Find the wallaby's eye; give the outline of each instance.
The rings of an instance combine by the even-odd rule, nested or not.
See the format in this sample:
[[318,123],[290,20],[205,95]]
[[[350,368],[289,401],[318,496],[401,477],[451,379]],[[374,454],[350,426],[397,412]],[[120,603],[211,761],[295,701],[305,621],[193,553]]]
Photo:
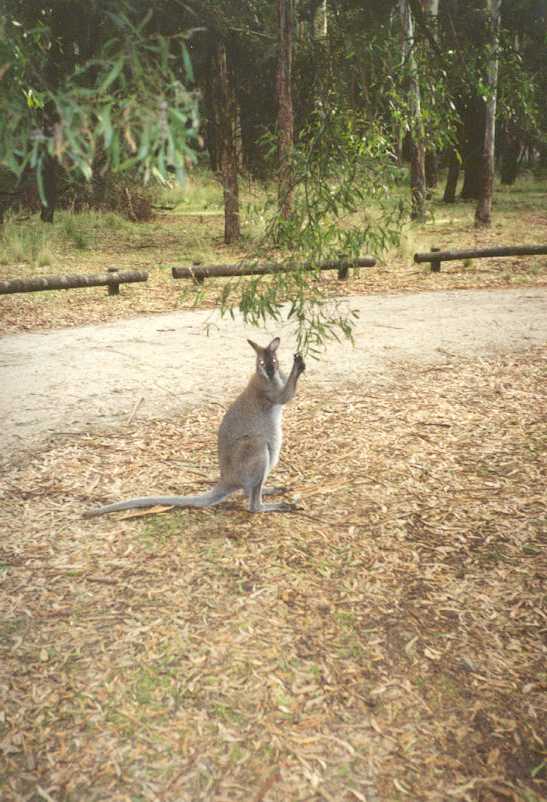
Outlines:
[[259,364],[260,366],[264,366],[265,363],[264,360],[259,360]]

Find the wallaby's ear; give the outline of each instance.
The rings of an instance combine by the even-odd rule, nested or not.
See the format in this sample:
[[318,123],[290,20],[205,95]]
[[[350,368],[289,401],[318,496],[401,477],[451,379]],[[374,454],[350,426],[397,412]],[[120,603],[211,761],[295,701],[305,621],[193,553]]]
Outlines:
[[267,350],[272,353],[274,353],[278,348],[280,344],[280,338],[276,336],[270,343],[267,347]]
[[255,351],[259,355],[263,350],[260,346],[253,341],[249,339],[247,341]]

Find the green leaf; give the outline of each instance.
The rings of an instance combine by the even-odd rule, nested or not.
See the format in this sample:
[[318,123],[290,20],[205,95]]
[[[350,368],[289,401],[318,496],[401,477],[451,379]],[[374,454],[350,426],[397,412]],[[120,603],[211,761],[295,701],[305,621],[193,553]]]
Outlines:
[[186,45],[183,42],[182,47],[182,56],[186,79],[190,82],[194,82],[194,76],[192,64]]
[[102,127],[103,137],[105,147],[107,148],[111,146],[113,135],[113,131],[111,119],[111,107],[109,104],[98,113],[98,117]]
[[112,68],[107,76],[100,85],[97,92],[101,93],[105,92],[119,76],[124,66],[124,60],[121,56],[114,64]]

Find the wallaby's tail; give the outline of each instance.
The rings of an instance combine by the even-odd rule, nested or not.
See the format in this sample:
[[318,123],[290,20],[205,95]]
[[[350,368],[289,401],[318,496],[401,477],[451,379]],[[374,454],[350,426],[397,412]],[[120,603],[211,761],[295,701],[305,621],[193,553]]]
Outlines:
[[216,505],[237,489],[219,483],[206,493],[187,496],[173,496],[139,497],[95,508],[85,512],[83,517],[88,518],[112,512],[138,508],[158,506],[194,507],[203,508]]

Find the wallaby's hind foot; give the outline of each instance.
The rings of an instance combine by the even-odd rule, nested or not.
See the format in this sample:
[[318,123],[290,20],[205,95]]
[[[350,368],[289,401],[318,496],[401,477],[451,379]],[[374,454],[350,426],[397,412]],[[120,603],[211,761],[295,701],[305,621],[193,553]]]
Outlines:
[[[261,500],[265,490],[262,487],[262,483],[261,483],[251,488],[248,493],[249,507],[249,511],[253,513],[264,512],[290,512],[299,508],[296,505],[292,503],[284,501],[269,503],[265,503]],[[277,488],[272,488],[273,490]]]
[[299,509],[297,505],[290,502],[281,501],[283,502],[271,503],[249,504],[249,510],[251,513],[270,512],[291,512]]

